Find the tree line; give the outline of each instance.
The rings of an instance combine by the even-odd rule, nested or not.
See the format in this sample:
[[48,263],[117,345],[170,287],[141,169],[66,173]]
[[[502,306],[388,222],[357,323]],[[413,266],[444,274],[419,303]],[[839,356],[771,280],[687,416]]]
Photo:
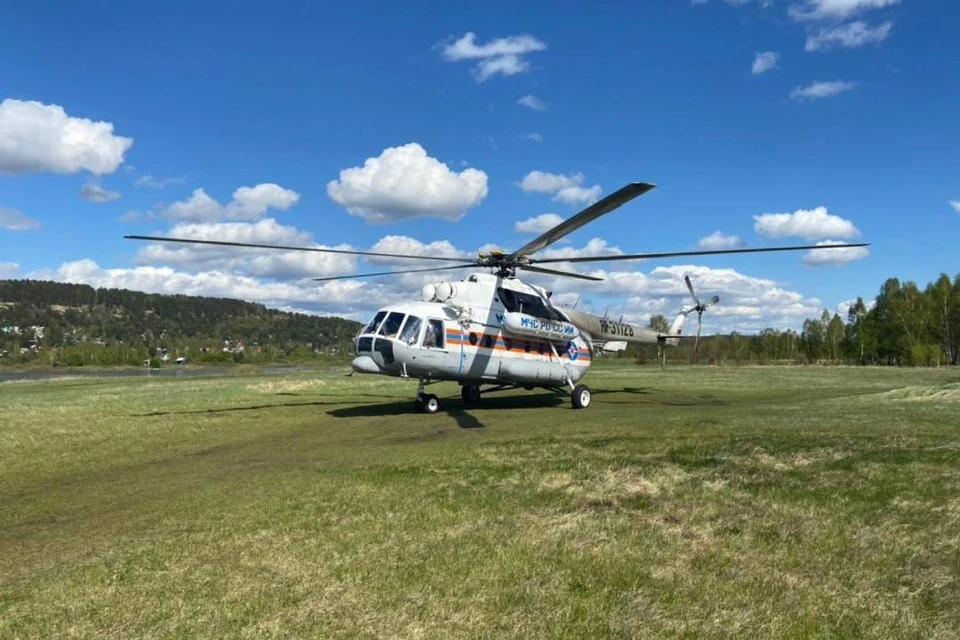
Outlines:
[[192,361],[212,362],[261,360],[267,361],[335,354],[352,351],[351,340],[361,325],[350,320],[274,310],[260,304],[222,298],[144,293],[122,289],[96,288],[86,285],[30,280],[0,280],[0,362],[35,360],[71,365],[94,364],[103,365],[126,364],[140,365],[144,360],[187,357]]
[[[825,311],[818,317],[805,320],[800,331],[767,328],[754,335],[732,334],[701,337],[699,349],[695,355],[691,349],[667,351],[674,358],[686,356],[695,361],[777,362],[920,366],[960,365],[960,272],[951,279],[948,274],[942,273],[922,289],[914,282],[890,278],[883,283],[871,306],[860,297],[847,308],[845,314]],[[639,361],[654,360],[657,349],[645,347],[633,353]],[[668,321],[661,315],[650,320],[650,327],[665,331]]]

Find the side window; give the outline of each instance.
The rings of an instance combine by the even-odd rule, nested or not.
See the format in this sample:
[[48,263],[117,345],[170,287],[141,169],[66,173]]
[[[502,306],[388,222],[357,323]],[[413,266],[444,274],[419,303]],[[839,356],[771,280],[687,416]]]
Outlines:
[[386,315],[386,311],[379,311],[374,317],[368,324],[364,329],[362,333],[373,333],[377,328]]
[[389,338],[397,337],[404,318],[405,314],[398,312],[391,312],[383,323],[378,332],[379,335],[383,335]]
[[400,339],[407,344],[410,345],[414,344],[419,336],[421,324],[421,319],[418,317],[410,315],[407,319],[400,334]]
[[433,348],[444,348],[445,344],[444,337],[444,329],[442,320],[430,319],[428,321],[423,341],[423,346]]

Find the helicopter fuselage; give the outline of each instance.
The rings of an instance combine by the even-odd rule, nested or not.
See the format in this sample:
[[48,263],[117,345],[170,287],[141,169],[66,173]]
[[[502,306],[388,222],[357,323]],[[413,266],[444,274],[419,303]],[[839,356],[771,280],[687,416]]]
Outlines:
[[446,282],[424,286],[422,301],[383,307],[355,338],[356,356],[351,365],[356,372],[434,380],[455,380],[465,384],[503,384],[528,386],[559,387],[576,383],[588,370],[593,354],[588,336],[545,301],[544,292],[521,281],[479,273],[456,282]]

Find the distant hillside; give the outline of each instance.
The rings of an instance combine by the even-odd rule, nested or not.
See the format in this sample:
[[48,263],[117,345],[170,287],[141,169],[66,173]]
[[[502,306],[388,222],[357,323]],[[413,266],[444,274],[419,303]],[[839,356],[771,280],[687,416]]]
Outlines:
[[[130,290],[97,288],[85,285],[29,280],[0,280],[0,353],[20,358],[57,348],[67,355],[74,354],[84,345],[115,349],[123,344],[126,354],[117,356],[122,362],[139,363],[141,358],[160,354],[189,355],[192,360],[252,359],[257,354],[266,359],[296,355],[340,353],[351,350],[351,339],[360,327],[359,323],[339,318],[314,316],[269,309],[263,305],[231,299],[180,295],[149,294]],[[89,363],[110,364],[87,355],[81,359]]]

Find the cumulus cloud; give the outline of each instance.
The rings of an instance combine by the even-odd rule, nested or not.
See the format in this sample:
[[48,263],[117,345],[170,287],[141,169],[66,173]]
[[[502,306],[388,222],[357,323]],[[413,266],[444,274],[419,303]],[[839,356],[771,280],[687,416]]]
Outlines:
[[556,174],[535,170],[527,174],[520,182],[521,189],[527,192],[552,193],[554,200],[570,204],[589,204],[598,200],[603,188],[599,184],[588,188],[581,186],[585,178],[582,173],[571,175]]
[[525,106],[531,109],[541,111],[546,109],[545,103],[540,99],[532,95],[525,95],[518,99],[518,104]]
[[792,213],[767,213],[753,216],[754,220],[754,231],[769,238],[775,238],[793,236],[814,240],[832,237],[851,238],[858,236],[860,232],[851,221],[836,215],[830,214],[825,206],[819,206],[810,210],[798,210]]
[[97,175],[112,173],[120,166],[128,149],[133,145],[133,138],[115,136],[113,123],[69,116],[61,106],[33,101],[23,101],[9,98],[0,103],[0,173],[17,175],[42,172],[67,174],[85,170]]
[[477,44],[474,32],[468,32],[461,38],[442,47],[442,56],[449,61],[478,60],[473,72],[477,82],[483,82],[497,74],[508,76],[529,72],[531,64],[523,57],[528,54],[546,49],[546,44],[529,34],[524,34],[491,40],[485,44]]
[[698,248],[705,250],[721,250],[738,248],[741,244],[741,239],[735,235],[727,235],[718,230],[705,237],[701,238],[698,242]]
[[805,45],[805,51],[828,51],[838,47],[853,48],[874,42],[880,42],[887,38],[893,25],[892,21],[885,22],[875,27],[871,27],[861,20],[851,23],[833,27],[822,28],[818,32],[808,34]]
[[12,262],[0,262],[0,279],[9,279],[15,277],[19,270],[19,264]]
[[803,4],[791,6],[788,12],[793,19],[799,21],[822,20],[832,20],[843,19],[855,14],[874,9],[886,7],[898,4],[900,0],[806,0]]
[[950,199],[949,204],[957,213],[960,213],[960,200],[951,200]]
[[[815,266],[826,265],[839,265],[864,258],[869,255],[869,251],[867,247],[852,247],[848,248],[840,248],[825,250],[821,250],[817,249],[811,250],[804,255],[803,260],[807,264]],[[833,240],[824,240],[826,241],[816,242],[817,246],[827,246],[843,243]]]
[[16,209],[0,207],[0,228],[10,231],[23,231],[37,229],[41,226],[39,222],[28,217]]
[[514,231],[522,233],[529,233],[540,234],[562,223],[564,219],[554,213],[546,213],[525,220],[516,222],[514,226]]
[[776,68],[778,64],[779,57],[779,53],[771,51],[759,52],[755,54],[751,70],[752,74],[757,75]]
[[790,98],[796,100],[825,98],[834,96],[844,92],[852,90],[856,84],[848,81],[836,80],[834,81],[814,81],[810,85],[795,87],[789,94]]
[[[306,278],[348,274],[356,271],[356,256],[305,251],[290,251],[152,242],[136,253],[135,262],[142,265],[170,265],[193,272],[204,271],[239,272],[258,277],[281,279]],[[257,222],[181,223],[171,229],[168,236],[205,240],[353,250],[351,246],[344,244],[333,246],[318,244],[306,233],[268,218]]]
[[157,189],[161,189],[186,182],[186,177],[177,177],[162,179],[158,179],[151,175],[142,175],[135,180],[134,185],[140,187],[147,187]]
[[106,190],[100,185],[95,182],[88,182],[83,184],[80,190],[80,194],[82,198],[88,201],[96,203],[103,203],[118,199],[122,196],[119,192]]
[[196,188],[188,199],[170,204],[160,211],[159,215],[167,220],[193,222],[214,222],[220,220],[257,220],[270,209],[287,210],[299,201],[300,195],[296,192],[272,183],[262,183],[252,187],[240,187],[234,191],[232,200],[226,205],[222,205],[210,196],[201,188]]
[[216,271],[193,273],[179,271],[170,267],[141,266],[133,268],[103,268],[93,260],[85,259],[61,264],[58,268],[32,272],[28,278],[85,284],[95,287],[120,288],[153,293],[221,297],[258,302],[273,308],[295,306],[305,311],[322,314],[333,314],[356,319],[363,317],[382,303],[399,302],[402,298],[378,284],[355,281],[335,281],[320,283],[309,280],[290,282],[272,282],[246,275]]
[[327,194],[352,214],[374,223],[383,223],[422,217],[434,217],[453,221],[461,219],[467,210],[480,204],[488,194],[487,175],[478,169],[469,168],[459,173],[450,170],[447,165],[432,157],[418,143],[410,143],[402,146],[386,148],[378,157],[368,158],[362,167],[347,168],[340,172],[339,179],[327,183]]

